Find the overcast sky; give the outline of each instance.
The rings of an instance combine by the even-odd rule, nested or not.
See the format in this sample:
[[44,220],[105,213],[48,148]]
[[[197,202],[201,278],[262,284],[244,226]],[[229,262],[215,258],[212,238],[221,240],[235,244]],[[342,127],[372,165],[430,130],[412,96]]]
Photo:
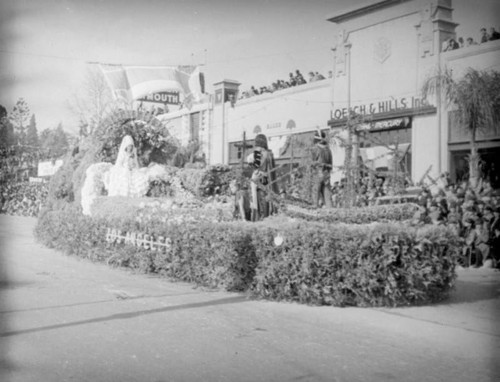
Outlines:
[[[326,74],[331,64],[335,25],[325,20],[329,15],[358,4],[366,4],[366,0],[76,0],[0,0],[0,103],[10,111],[19,97],[25,98],[36,117],[38,130],[54,127],[61,121],[67,131],[75,131],[76,121],[67,108],[67,101],[81,87],[88,62],[118,63],[132,65],[165,65],[206,64],[204,69],[208,91],[212,84],[226,78],[241,81],[243,91],[252,85],[265,86],[278,79],[286,79],[290,71],[299,69],[304,73],[313,70]],[[458,35],[479,38],[480,26],[500,28],[500,0],[453,0],[454,20],[461,24],[457,29]]]

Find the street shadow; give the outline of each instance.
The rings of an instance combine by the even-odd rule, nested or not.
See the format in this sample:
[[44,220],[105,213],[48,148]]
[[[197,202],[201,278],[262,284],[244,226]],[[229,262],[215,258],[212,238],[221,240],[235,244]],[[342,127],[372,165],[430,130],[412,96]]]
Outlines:
[[[7,274],[4,257],[6,252],[4,246],[5,248],[5,236],[0,237],[0,311],[8,308],[6,303],[5,290],[11,287]],[[10,370],[12,370],[13,366],[9,361],[7,357],[8,349],[8,345],[9,345],[7,340],[0,340],[0,380],[5,380],[4,378]],[[0,316],[0,332],[4,332],[9,330],[7,324],[7,320]],[[0,9],[1,12],[1,6]]]
[[247,301],[247,297],[243,296],[237,296],[235,297],[229,297],[210,301],[186,304],[168,307],[140,311],[125,313],[115,314],[108,316],[78,321],[55,325],[51,325],[42,327],[23,330],[9,331],[1,333],[0,337],[4,338],[22,334],[34,333],[76,326],[91,324],[116,320],[124,320],[152,314],[163,313],[180,310],[201,308],[205,307],[239,303]]
[[36,284],[35,282],[21,281],[15,281],[9,280],[8,281],[6,277],[0,280],[0,290],[15,289],[25,287]]
[[455,304],[476,302],[478,301],[495,299],[500,297],[500,284],[499,280],[483,281],[480,283],[472,281],[465,281],[457,280],[455,288],[451,293],[448,299],[439,304]]
[[[8,309],[5,302],[6,301],[5,294],[5,289],[9,287],[9,282],[5,268],[3,255],[5,252],[3,249],[3,239],[0,245],[0,310]],[[8,348],[8,341],[3,339],[0,343],[0,380],[4,380],[3,376],[5,376],[10,369],[11,371],[12,366],[6,356]],[[0,316],[0,332],[4,332],[8,330],[7,321]]]
[[[119,299],[116,298],[94,301],[78,303],[69,304],[61,305],[55,305],[43,307],[39,307],[26,309],[10,310],[0,311],[0,315],[3,314],[19,313],[23,312],[38,311],[66,308],[81,306],[115,302]],[[152,298],[175,297],[188,295],[199,294],[196,292],[191,292],[187,293],[172,294],[152,295],[144,295],[127,297],[122,299],[126,301],[129,300],[148,299]]]

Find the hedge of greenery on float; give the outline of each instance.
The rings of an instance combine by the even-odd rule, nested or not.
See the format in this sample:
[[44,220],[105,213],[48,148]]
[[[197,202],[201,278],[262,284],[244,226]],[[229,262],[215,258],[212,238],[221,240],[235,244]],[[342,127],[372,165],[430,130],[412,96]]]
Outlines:
[[191,222],[196,223],[204,221],[215,223],[234,220],[233,214],[234,210],[233,206],[228,197],[222,196],[215,196],[208,198],[203,202],[197,199],[185,200],[181,207],[178,202],[168,198],[151,198],[147,197],[139,198],[131,198],[120,196],[106,197],[102,196],[96,198],[93,203],[91,209],[93,218],[110,221],[135,221],[142,227],[147,227],[152,224],[154,225],[168,222],[180,224]]
[[303,219],[309,221],[332,223],[363,224],[367,224],[375,222],[407,221],[413,219],[415,215],[419,210],[419,206],[414,203],[404,203],[400,204],[395,204],[349,208],[318,209],[306,208],[290,204],[284,212],[288,217]]
[[[434,302],[446,298],[454,283],[456,259],[456,238],[450,230],[439,226],[412,227],[394,223],[384,223],[365,225],[349,225],[311,222],[279,216],[260,223],[199,221],[195,223],[185,222],[174,223],[149,220],[146,226],[138,221],[100,218],[94,219],[84,216],[72,204],[63,209],[44,212],[39,219],[35,234],[42,243],[66,252],[93,260],[159,274],[175,279],[230,291],[245,291],[257,297],[275,300],[295,301],[309,304],[343,306],[393,306]],[[168,238],[168,248],[152,250],[128,244],[109,242],[106,238],[107,228],[114,228],[118,232],[140,232],[152,238]]]

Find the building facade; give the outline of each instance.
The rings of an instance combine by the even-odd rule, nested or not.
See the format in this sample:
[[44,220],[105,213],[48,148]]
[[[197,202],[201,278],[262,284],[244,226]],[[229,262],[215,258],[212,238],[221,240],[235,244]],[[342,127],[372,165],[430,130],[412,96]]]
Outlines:
[[[470,137],[466,129],[458,123],[455,117],[455,111],[453,105],[442,105],[441,122],[445,144],[443,149],[446,153],[445,163],[454,180],[460,180],[464,173],[468,173],[467,157],[470,152]],[[468,68],[487,71],[493,69],[500,72],[500,40],[485,43],[443,53],[442,58],[442,66],[452,70],[454,77],[459,78],[465,74]],[[481,159],[482,176],[488,178],[495,188],[500,188],[500,124],[489,128],[479,129],[476,136],[476,143]]]
[[[457,25],[453,20],[452,0],[405,1],[374,1],[370,5],[333,15],[327,19],[334,24],[337,39],[335,49],[332,116],[328,124],[334,129],[345,126],[349,109],[369,121],[382,122],[382,126],[372,123],[368,141],[359,144],[410,144],[408,152],[412,179],[418,180],[427,173],[434,177],[446,171],[450,172],[453,178],[457,178],[457,162],[463,161],[464,156],[470,149],[467,139],[450,116],[453,112],[453,106],[435,97],[422,99],[422,86],[427,78],[446,68],[452,71],[454,78],[458,79],[470,67],[481,70],[500,70],[500,43],[496,41],[449,51],[443,51],[444,42],[450,38],[457,39],[455,30]],[[498,151],[498,127],[480,136],[481,147]]]
[[[272,151],[277,162],[289,161],[293,155],[297,156],[301,155],[297,146],[294,153],[287,139],[292,135],[306,142],[317,128],[327,129],[326,123],[331,107],[330,99],[331,85],[331,80],[327,79],[288,88],[271,93],[267,93],[232,102],[220,103],[215,100],[214,109],[214,115],[212,127],[213,155],[211,157],[214,161],[233,165],[239,163],[244,156],[245,147],[251,146],[256,135],[260,133],[267,135],[269,147]],[[227,86],[224,81],[221,86]]]
[[[467,136],[457,125],[453,117],[453,106],[434,98],[424,99],[421,90],[424,80],[447,67],[458,79],[469,67],[482,70],[500,70],[500,40],[444,52],[442,48],[445,40],[456,37],[452,0],[385,0],[331,15],[327,20],[332,23],[333,41],[332,78],[238,100],[240,84],[236,81],[226,80],[214,84],[214,93],[206,103],[165,115],[176,135],[180,135],[184,141],[199,138],[209,164],[221,163],[234,165],[240,163],[258,133],[266,134],[278,163],[293,160],[301,155],[300,149],[291,145],[288,137],[294,136],[309,144],[316,129],[343,130],[351,118],[357,117],[368,131],[359,141],[360,155],[365,161],[374,162],[383,147],[401,147],[403,167],[416,182],[426,174],[436,177],[448,170],[455,179],[462,170],[464,158],[470,149]],[[478,137],[480,152],[490,162],[500,158],[500,132],[498,127],[481,132]]]

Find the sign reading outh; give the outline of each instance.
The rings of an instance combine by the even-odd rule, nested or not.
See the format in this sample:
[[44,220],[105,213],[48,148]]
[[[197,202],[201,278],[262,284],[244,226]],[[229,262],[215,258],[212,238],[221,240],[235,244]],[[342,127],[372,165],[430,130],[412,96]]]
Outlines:
[[150,94],[144,97],[138,99],[139,101],[150,102],[165,104],[177,105],[180,104],[180,99],[179,92],[175,91],[171,91],[169,92],[159,92]]

